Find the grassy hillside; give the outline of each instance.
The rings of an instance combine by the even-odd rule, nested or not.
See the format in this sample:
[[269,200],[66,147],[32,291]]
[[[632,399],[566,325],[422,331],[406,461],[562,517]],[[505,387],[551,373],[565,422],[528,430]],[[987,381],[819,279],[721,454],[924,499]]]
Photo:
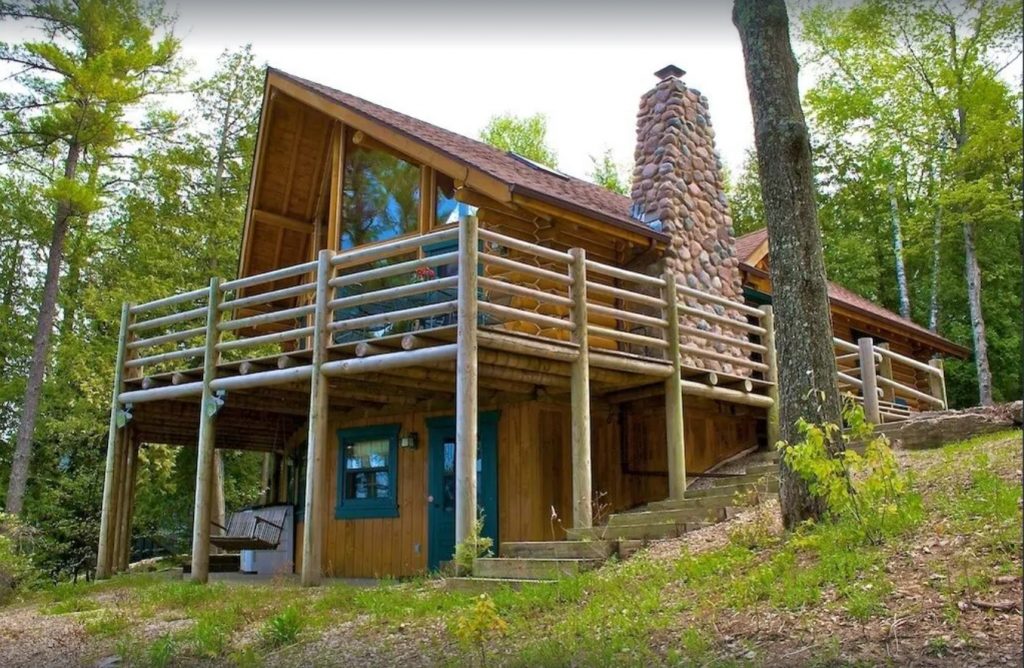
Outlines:
[[913,663],[917,665],[1021,665],[1021,433],[1016,430],[928,451],[900,454],[901,465],[912,472],[913,491],[881,541],[868,541],[852,522],[814,526],[783,535],[769,504],[717,532],[666,542],[627,561],[551,585],[541,585],[519,592],[499,591],[486,598],[444,591],[437,579],[383,584],[369,589],[338,584],[308,591],[283,581],[259,586],[218,583],[203,588],[159,574],[135,574],[96,585],[61,586],[5,609],[0,617],[0,665],[89,664],[116,655],[131,665],[526,665],[868,665]]

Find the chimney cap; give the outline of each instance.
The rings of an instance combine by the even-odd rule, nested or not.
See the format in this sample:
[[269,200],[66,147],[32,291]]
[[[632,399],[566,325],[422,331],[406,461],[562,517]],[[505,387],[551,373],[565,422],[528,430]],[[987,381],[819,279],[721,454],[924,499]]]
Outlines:
[[673,64],[669,64],[654,73],[659,80],[665,80],[669,78],[680,78],[686,74],[684,70],[678,67]]

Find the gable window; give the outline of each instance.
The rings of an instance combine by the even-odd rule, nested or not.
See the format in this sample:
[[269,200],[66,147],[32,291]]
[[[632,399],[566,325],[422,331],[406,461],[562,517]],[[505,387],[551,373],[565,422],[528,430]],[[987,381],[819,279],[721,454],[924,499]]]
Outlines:
[[342,430],[338,432],[339,448],[338,465],[338,495],[335,517],[341,519],[388,517],[398,517],[397,494],[397,449],[399,425],[395,424]]
[[344,250],[367,244],[385,241],[417,232],[419,227],[420,197],[420,167],[390,152],[374,147],[355,144],[349,141],[345,147],[344,185],[340,247]]

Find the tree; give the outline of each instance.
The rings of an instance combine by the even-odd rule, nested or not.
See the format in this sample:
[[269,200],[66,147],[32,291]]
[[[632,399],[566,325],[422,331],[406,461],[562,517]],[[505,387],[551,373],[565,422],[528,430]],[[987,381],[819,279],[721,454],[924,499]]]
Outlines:
[[[996,311],[986,309],[981,277],[984,259],[979,238],[993,231],[1004,240],[1015,225],[1003,216],[990,217],[993,200],[1013,201],[1004,180],[1020,161],[1019,91],[1016,104],[1003,104],[1009,89],[1000,74],[1018,61],[1023,30],[1021,0],[969,0],[957,4],[939,0],[869,0],[851,7],[816,6],[802,14],[803,40],[808,46],[808,58],[822,73],[807,100],[820,127],[859,137],[858,145],[890,158],[899,202],[908,207],[906,225],[924,227],[919,237],[933,240],[919,255],[930,260],[931,290],[928,319],[938,321],[940,283],[937,279],[945,247],[958,247],[965,278],[963,285],[973,343],[979,402],[991,404],[994,394],[990,347],[991,334],[986,320]],[[972,144],[994,146],[983,127],[993,124],[1012,131],[1004,135],[1004,160],[979,162],[966,159]],[[947,330],[957,331],[958,308],[949,314]],[[1002,380],[1002,387],[1016,386],[1019,395],[1018,379]],[[950,193],[973,191],[974,196],[960,197]],[[1008,332],[1014,328],[1000,326],[1000,340]],[[1007,317],[1000,313],[995,316],[1002,324]],[[990,223],[1001,220],[1000,232]],[[915,249],[908,248],[908,265]],[[1019,333],[1020,320],[1012,321]],[[976,196],[987,189],[988,197]]]
[[[769,239],[779,373],[780,431],[782,439],[793,444],[799,440],[798,418],[817,423],[840,424],[841,416],[823,252],[817,217],[810,142],[798,91],[798,66],[790,45],[789,21],[784,0],[735,0],[732,19],[740,34],[753,116],[760,182]],[[805,519],[821,517],[825,510],[823,501],[811,494],[806,484],[780,457],[780,500],[785,527],[792,527]],[[834,438],[828,446],[833,455],[842,450],[842,441]]]
[[729,183],[729,199],[734,228],[737,236],[744,235],[762,228],[765,224],[764,207],[760,187],[760,179],[757,164],[757,153],[752,149],[747,149],[738,177]]
[[615,161],[611,149],[607,147],[599,159],[591,154],[592,169],[587,176],[592,182],[618,194],[629,195],[629,187],[627,179],[623,177],[619,166]]
[[547,143],[547,117],[539,113],[530,116],[520,117],[512,114],[494,115],[480,133],[480,140],[503,151],[509,151],[551,168],[557,168],[557,156]]
[[175,60],[179,42],[172,35],[156,36],[167,24],[159,5],[141,5],[134,0],[84,0],[74,3],[16,0],[0,3],[0,18],[24,21],[41,28],[49,40],[0,45],[0,60],[18,69],[13,78],[21,89],[0,98],[4,113],[1,152],[15,169],[29,167],[31,157],[40,155],[60,166],[36,173],[43,184],[43,193],[53,208],[52,229],[47,251],[46,270],[6,500],[6,511],[17,514],[22,511],[37,414],[57,307],[59,283],[68,232],[74,222],[83,223],[102,206],[106,189],[119,179],[105,170],[117,157],[118,148],[139,134],[129,119],[131,110],[150,96],[165,91],[176,79]]

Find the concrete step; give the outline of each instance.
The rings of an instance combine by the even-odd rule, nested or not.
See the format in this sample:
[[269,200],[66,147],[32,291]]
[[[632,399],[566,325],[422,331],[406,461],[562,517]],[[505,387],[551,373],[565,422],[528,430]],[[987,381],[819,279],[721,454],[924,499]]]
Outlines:
[[588,541],[552,541],[530,542],[511,542],[501,543],[499,557],[510,558],[585,559],[606,559],[614,553],[616,549],[614,542],[609,541],[592,540]]
[[538,580],[551,580],[563,577],[569,577],[600,566],[605,559],[568,559],[546,558],[502,558],[478,558],[473,563],[473,577],[480,578]]
[[444,587],[449,590],[477,594],[493,592],[502,588],[517,590],[530,586],[537,586],[547,584],[553,584],[555,580],[508,579],[502,578],[453,577],[444,579]]
[[646,525],[667,522],[681,523],[714,522],[726,519],[726,507],[714,508],[698,508],[684,507],[682,508],[651,510],[639,512],[624,513],[613,515],[608,520],[608,527]]
[[596,527],[591,529],[570,529],[568,533],[570,538],[581,540],[590,539],[613,540],[654,540],[668,538],[674,538],[686,532],[710,525],[704,522],[681,523],[671,522],[661,522],[652,524]]

